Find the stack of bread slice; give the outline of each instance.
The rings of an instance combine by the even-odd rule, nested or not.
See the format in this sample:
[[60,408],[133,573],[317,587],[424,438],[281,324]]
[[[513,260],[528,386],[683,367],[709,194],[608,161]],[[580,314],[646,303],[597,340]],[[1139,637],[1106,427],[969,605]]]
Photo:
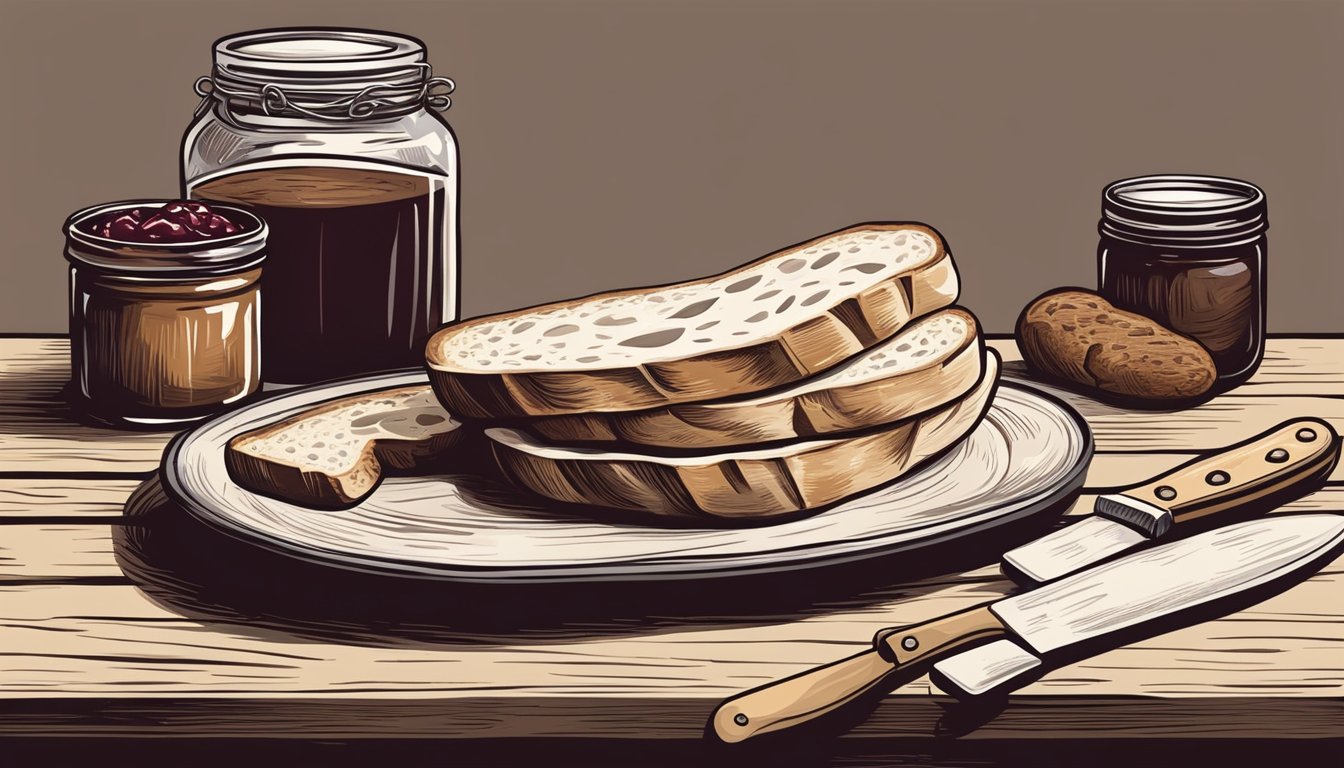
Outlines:
[[664,515],[758,519],[817,509],[891,482],[956,444],[974,428],[989,406],[998,376],[997,358],[985,348],[974,316],[954,305],[960,284],[942,236],[928,226],[912,223],[862,224],[791,247],[716,277],[667,286],[618,292],[472,320],[440,329],[427,343],[426,357],[433,388],[452,416],[482,425],[499,471],[517,486],[558,501]]

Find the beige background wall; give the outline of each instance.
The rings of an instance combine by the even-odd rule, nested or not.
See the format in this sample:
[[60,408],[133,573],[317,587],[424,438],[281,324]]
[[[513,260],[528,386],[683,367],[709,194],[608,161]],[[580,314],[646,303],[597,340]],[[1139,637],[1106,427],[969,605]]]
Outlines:
[[77,207],[113,199],[175,194],[180,136],[196,103],[190,82],[208,70],[211,40],[247,28],[311,24],[373,27],[411,33],[427,40],[435,67],[461,84],[450,116],[463,153],[464,311],[472,315],[608,288],[699,276],[821,232],[869,219],[921,219],[944,231],[963,270],[965,302],[995,331],[1008,331],[1023,302],[1053,285],[1094,283],[1096,226],[1102,184],[1123,176],[1162,171],[1227,174],[1256,181],[1270,194],[1271,331],[1344,331],[1344,85],[1344,2],[1169,0],[808,2],[584,0],[461,2],[266,0],[0,0],[0,264],[0,331],[62,331],[66,301],[59,223]]

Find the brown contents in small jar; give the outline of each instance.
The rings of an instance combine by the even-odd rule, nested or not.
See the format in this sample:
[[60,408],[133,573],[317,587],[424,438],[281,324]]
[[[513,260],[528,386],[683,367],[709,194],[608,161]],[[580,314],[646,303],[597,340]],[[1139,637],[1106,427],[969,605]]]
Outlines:
[[156,410],[164,413],[208,410],[254,391],[258,382],[255,338],[251,330],[258,320],[257,280],[261,270],[256,269],[215,279],[176,281],[167,285],[128,280],[108,275],[81,275],[75,282],[75,296],[82,301],[83,333],[77,342],[88,365],[82,369],[79,385],[93,398],[148,417]]
[[1201,259],[1197,256],[1154,258],[1120,247],[1112,247],[1101,290],[1119,307],[1140,312],[1176,332],[1198,339],[1208,350],[1221,370],[1231,372],[1242,370],[1252,363],[1257,355],[1260,289],[1251,264],[1244,258]]
[[1264,192],[1249,182],[1216,177],[1167,175],[1127,179],[1111,184],[1104,190],[1098,254],[1100,292],[1117,307],[1147,316],[1177,333],[1192,337],[1207,349],[1217,368],[1219,392],[1246,382],[1258,367],[1263,351],[1265,328],[1265,277],[1268,221]]
[[223,213],[197,203],[176,201],[165,205],[122,203],[76,213],[66,225],[66,255],[71,264],[70,320],[73,386],[77,407],[93,418],[121,426],[147,426],[196,420],[259,389],[259,284],[267,227],[255,216],[235,208]]

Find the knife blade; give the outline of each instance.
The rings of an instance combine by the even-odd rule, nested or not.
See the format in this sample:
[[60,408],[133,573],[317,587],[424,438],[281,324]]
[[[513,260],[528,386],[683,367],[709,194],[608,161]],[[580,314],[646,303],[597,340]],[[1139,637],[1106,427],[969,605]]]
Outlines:
[[1273,517],[1241,522],[1137,552],[1026,592],[911,626],[880,631],[871,649],[842,660],[744,693],[723,702],[710,718],[714,732],[724,742],[738,742],[814,719],[877,687],[894,670],[924,665],[978,641],[1009,637],[1040,655],[1113,633],[1272,583],[1318,563],[1344,545],[1344,515],[1317,514]]
[[1004,554],[1001,567],[1005,575],[1024,586],[1048,582],[1170,535],[1172,525],[1228,511],[1253,509],[1256,502],[1274,497],[1282,501],[1295,490],[1304,490],[1329,474],[1340,456],[1340,440],[1330,424],[1317,418],[1300,418],[1283,423],[1248,440],[1195,459],[1141,485],[1097,498],[1092,515]]
[[1017,681],[1024,678],[1044,664],[1043,660],[1014,641],[1005,638],[971,648],[937,662],[930,673],[931,682],[941,690],[959,699],[968,699],[984,695],[996,690],[1006,690]]

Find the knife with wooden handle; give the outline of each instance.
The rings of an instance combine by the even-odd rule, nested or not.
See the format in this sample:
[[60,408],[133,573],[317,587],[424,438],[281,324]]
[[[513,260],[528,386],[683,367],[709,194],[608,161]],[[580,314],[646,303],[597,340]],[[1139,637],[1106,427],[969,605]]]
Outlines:
[[1143,484],[1121,492],[1098,496],[1091,516],[1006,553],[1002,562],[1003,573],[1024,586],[1051,581],[1142,545],[1167,537],[1173,525],[1235,509],[1243,509],[1270,496],[1281,497],[1328,474],[1339,458],[1340,440],[1329,423],[1313,417],[1290,420],[1246,441],[1200,457]]
[[[1249,505],[1274,494],[1282,502],[1330,474],[1338,460],[1342,443],[1329,424],[1314,418],[1290,420],[1242,443],[1199,458],[1160,477],[1128,491],[1098,498],[1094,516],[1005,554],[1004,571],[1025,585],[1051,580],[1130,548],[1172,534],[1165,529],[1196,518]],[[1005,638],[966,650],[939,661],[929,673],[935,686],[956,698],[965,699],[1010,690],[1043,666],[1044,660],[1020,644]],[[1140,504],[1158,507],[1171,492],[1177,496],[1154,514],[1127,519]],[[1172,517],[1166,528],[1159,528],[1165,511]]]
[[972,644],[995,638],[1009,638],[1038,655],[1138,627],[1165,616],[1241,595],[1256,588],[1269,589],[1320,565],[1336,555],[1344,543],[1344,514],[1277,515],[1233,524],[1134,553],[1022,593],[916,625],[880,631],[871,650],[747,692],[723,702],[711,717],[712,728],[721,741],[737,742],[810,721],[876,689],[894,671],[935,661]]
[[958,648],[1005,635],[1006,628],[985,605],[948,615],[922,624],[879,632],[872,649],[759,689],[723,703],[713,716],[713,729],[725,742],[737,742],[823,715],[859,697],[876,686],[897,669],[945,655]]

